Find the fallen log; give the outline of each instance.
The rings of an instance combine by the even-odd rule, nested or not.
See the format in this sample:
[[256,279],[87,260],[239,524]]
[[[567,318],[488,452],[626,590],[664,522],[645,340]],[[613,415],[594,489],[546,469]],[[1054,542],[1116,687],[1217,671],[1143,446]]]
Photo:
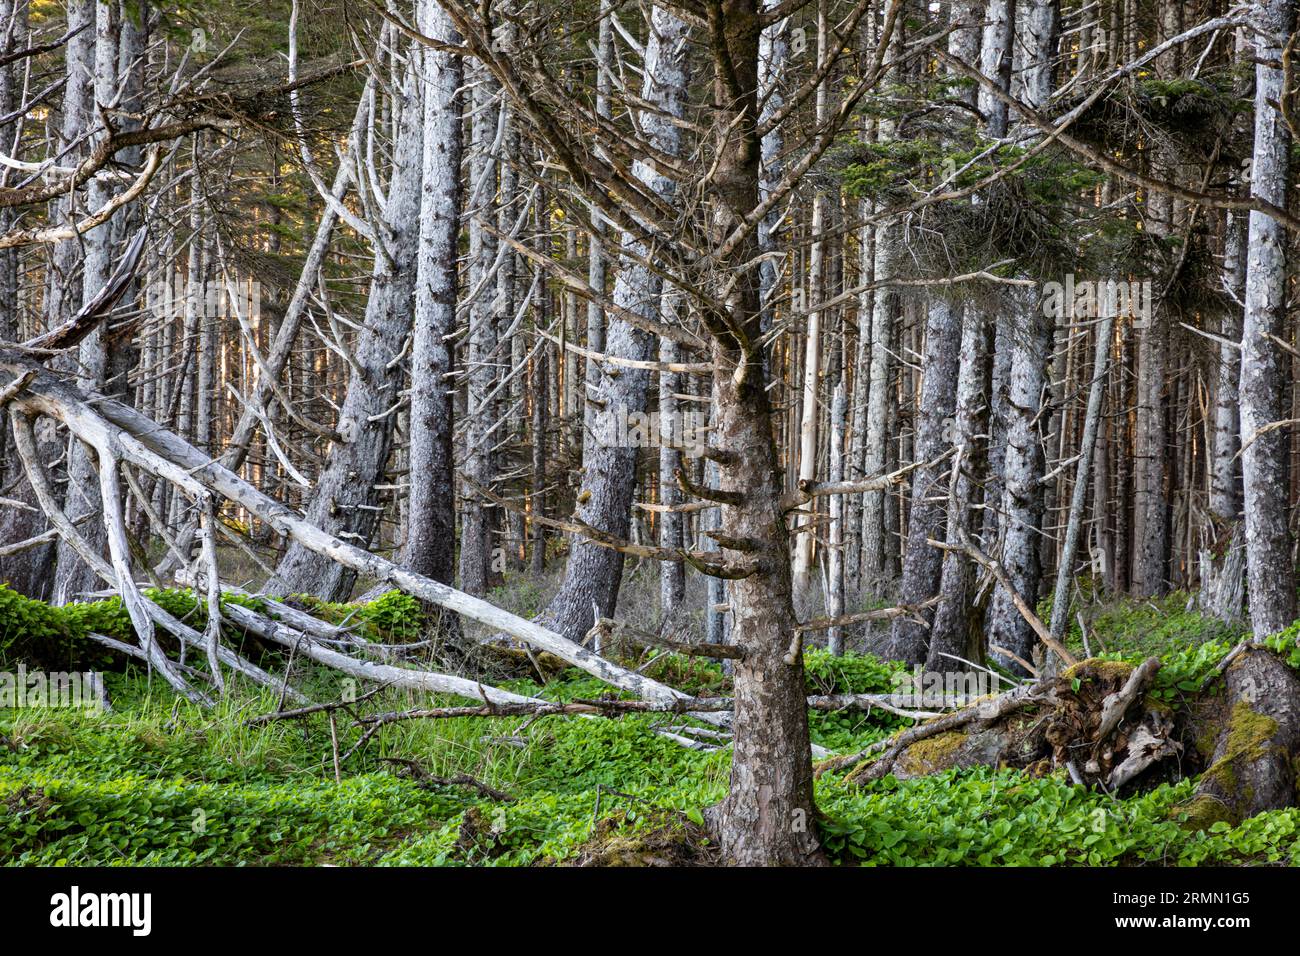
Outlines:
[[903,778],[968,766],[1014,767],[1034,773],[1067,770],[1073,780],[1111,791],[1134,782],[1149,769],[1182,752],[1182,741],[1176,738],[1174,722],[1163,709],[1148,702],[1145,694],[1160,665],[1153,657],[1137,667],[1122,662],[1089,660],[1076,664],[1057,677],[1022,685],[1002,695],[986,698],[962,710],[907,729],[858,753],[819,764],[819,775],[853,767],[846,780],[863,784],[891,773]]
[[[33,373],[23,389],[12,399],[11,414],[19,420],[42,414],[62,422],[81,440],[173,484],[195,500],[215,494],[246,509],[278,533],[361,574],[372,577],[416,597],[469,618],[554,655],[612,685],[648,700],[676,700],[689,695],[618,665],[536,623],[510,613],[456,589],[406,569],[317,528],[142,413],[110,398],[88,394],[62,380],[16,346],[0,346],[0,368],[16,377]],[[701,718],[725,726],[729,721],[727,714],[706,714]]]
[[297,653],[355,678],[395,687],[437,693],[448,693],[472,699],[484,699],[493,703],[539,703],[538,699],[504,690],[466,678],[426,671],[419,671],[366,660],[360,660],[318,644],[310,635],[282,623],[274,621],[238,604],[228,603],[224,605],[226,616],[233,622],[261,637],[289,648],[297,648]]

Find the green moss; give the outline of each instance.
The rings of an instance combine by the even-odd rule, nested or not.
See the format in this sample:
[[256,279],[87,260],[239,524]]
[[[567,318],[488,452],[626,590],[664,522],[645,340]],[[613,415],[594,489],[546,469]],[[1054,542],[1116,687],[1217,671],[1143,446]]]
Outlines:
[[1089,658],[1071,666],[1062,672],[1062,677],[1068,680],[1088,678],[1126,680],[1136,666],[1128,661],[1096,658]]
[[968,734],[960,731],[950,731],[917,742],[908,747],[900,757],[898,762],[899,770],[908,775],[919,775],[931,773],[945,768],[945,763],[955,755],[968,738]]
[[392,590],[367,603],[346,603],[328,602],[308,594],[292,594],[292,600],[306,609],[308,613],[332,624],[357,626],[359,633],[363,638],[381,643],[410,643],[420,640],[427,626],[425,615],[417,599],[401,591]]
[[1208,794],[1200,794],[1186,803],[1175,807],[1172,816],[1180,819],[1182,826],[1189,830],[1208,830],[1217,823],[1224,823],[1230,826],[1233,821],[1233,815],[1229,807],[1222,801]]
[[1256,759],[1264,753],[1266,742],[1275,735],[1278,729],[1277,721],[1270,717],[1254,712],[1246,702],[1238,702],[1234,707],[1229,727],[1226,760],[1245,756],[1249,759]]
[[[1220,821],[1236,822],[1234,809],[1217,795],[1221,794],[1243,803],[1249,803],[1253,795],[1251,788],[1241,783],[1237,771],[1240,760],[1256,760],[1265,754],[1268,742],[1278,731],[1277,720],[1252,710],[1246,702],[1239,702],[1234,706],[1227,728],[1224,756],[1212,764],[1202,775],[1200,789],[1204,790],[1208,783],[1216,793],[1202,792],[1177,810],[1188,814],[1184,824],[1193,829],[1204,829]],[[1205,747],[1205,741],[1200,741],[1197,746]]]

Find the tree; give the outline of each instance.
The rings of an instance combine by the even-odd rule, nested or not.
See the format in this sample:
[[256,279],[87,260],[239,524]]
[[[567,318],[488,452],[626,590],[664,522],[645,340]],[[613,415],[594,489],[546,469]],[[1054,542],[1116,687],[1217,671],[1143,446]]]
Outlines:
[[[1252,628],[1260,638],[1283,628],[1297,617],[1291,538],[1287,516],[1287,447],[1285,427],[1288,410],[1283,402],[1283,358],[1276,342],[1285,318],[1286,233],[1281,223],[1260,211],[1250,211],[1246,263],[1245,308],[1241,345],[1240,410],[1248,591]],[[1275,105],[1283,98],[1283,72],[1274,64],[1280,62],[1284,40],[1294,28],[1295,8],[1288,0],[1268,0],[1255,8],[1255,131],[1250,184],[1251,196],[1282,207],[1286,201],[1291,138],[1286,122]]]
[[[458,285],[457,248],[460,231],[461,151],[462,122],[460,100],[463,71],[460,56],[428,48],[422,52],[423,111],[422,170],[411,354],[410,442],[408,453],[408,514],[403,559],[408,568],[444,583],[452,583],[455,567],[455,489],[452,439],[454,407],[451,377],[453,361],[451,338],[455,330]],[[438,4],[426,1],[420,8],[417,24],[423,34],[443,43],[454,44],[458,37]]]

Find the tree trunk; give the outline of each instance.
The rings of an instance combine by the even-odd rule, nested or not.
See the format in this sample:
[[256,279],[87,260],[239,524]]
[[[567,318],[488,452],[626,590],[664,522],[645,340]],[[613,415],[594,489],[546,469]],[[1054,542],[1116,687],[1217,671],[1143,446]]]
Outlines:
[[[938,296],[929,303],[920,405],[915,420],[914,461],[930,463],[950,447],[958,374],[958,352],[962,335],[961,310]],[[944,478],[953,462],[949,461],[917,468],[913,473],[908,537],[898,600],[900,604],[914,605],[923,604],[938,593],[944,555],[926,541],[940,537],[945,529]],[[910,616],[895,618],[888,638],[877,653],[884,658],[919,665],[926,660],[932,611],[922,613],[924,623]]]
[[[1234,344],[1241,342],[1242,316],[1234,304],[1223,311],[1220,335],[1227,341],[1219,346],[1214,401],[1214,424],[1207,522],[1202,530],[1201,578],[1199,604],[1209,613],[1223,620],[1239,619],[1243,608],[1245,569],[1241,526],[1242,482],[1239,462],[1240,440],[1239,387],[1241,352]],[[1246,217],[1230,210],[1226,215],[1223,275],[1225,289],[1238,301],[1244,296]]]
[[[485,69],[476,70],[470,138],[470,194],[467,211],[470,221],[469,252],[469,327],[465,352],[466,374],[464,449],[462,469],[467,477],[484,488],[492,482],[492,441],[487,434],[494,420],[489,399],[497,378],[493,356],[497,343],[496,284],[491,281],[498,250],[494,237],[485,229],[479,219],[496,225],[497,161],[494,154],[498,123],[509,121],[505,104],[491,105],[500,92]],[[470,486],[463,491],[459,567],[462,590],[481,597],[487,591],[491,556],[489,517],[483,497]]]
[[[461,58],[441,50],[420,50],[424,93],[422,174],[411,359],[411,386],[407,516],[403,561],[409,569],[449,585],[453,580],[455,565],[455,487],[452,450],[454,404],[452,398],[452,345],[450,338],[456,327],[457,284],[457,243],[459,235],[462,116],[459,90],[464,77]],[[428,0],[420,4],[420,29],[426,35],[453,45],[458,37],[441,6]]]
[[[1246,290],[1241,357],[1240,404],[1248,591],[1252,628],[1257,637],[1286,628],[1296,617],[1296,595],[1291,536],[1288,524],[1288,431],[1273,425],[1288,418],[1283,355],[1273,337],[1285,337],[1286,301],[1286,230],[1277,219],[1252,209],[1249,220]],[[1282,71],[1271,64],[1280,62],[1282,46],[1294,27],[1295,13],[1291,0],[1266,0],[1257,7],[1255,117],[1255,136],[1251,181],[1251,195],[1282,207],[1287,201],[1290,136],[1276,105],[1282,97]]]
[[[400,364],[394,363],[410,330],[419,236],[423,142],[422,131],[422,102],[416,70],[407,68],[401,89],[397,90],[398,130],[388,191],[387,221],[377,230],[375,256],[364,324],[351,349],[355,362],[336,426],[342,441],[335,443],[313,489],[305,518],[314,525],[367,547],[377,526],[380,513],[375,486],[380,483],[389,452],[397,399],[403,377]],[[328,600],[345,600],[352,590],[356,573],[295,541],[290,544],[267,586],[269,593],[309,592]]]
[[[733,252],[728,278],[736,282],[728,302],[737,336],[713,340],[713,395],[718,421],[711,437],[727,458],[720,468],[722,488],[736,495],[721,508],[721,522],[727,538],[743,544],[742,558],[754,572],[729,582],[734,642],[744,653],[734,670],[734,743],[729,794],[713,813],[724,859],[738,865],[797,865],[822,861],[815,826],[803,658],[796,634],[788,534],[781,505],[782,480],[778,464],[761,349],[755,347],[761,327],[759,281],[752,264],[759,253],[753,234]],[[757,0],[726,0],[710,40],[733,70],[714,77],[714,138],[717,160],[714,226],[721,236],[758,205],[761,147],[756,135],[759,33]]]
[[[963,533],[973,538],[978,530],[978,513],[975,509],[986,448],[985,432],[989,413],[988,401],[992,323],[976,303],[967,303],[963,312],[960,368],[958,376],[953,435],[956,452],[952,463],[945,541],[961,542]],[[955,657],[973,660],[971,630],[975,577],[973,565],[962,551],[949,551],[944,554],[939,587],[939,600],[931,624],[926,670],[937,673],[965,671],[965,667]]]
[[[1044,456],[1037,424],[1043,398],[1050,341],[1050,326],[1033,296],[1013,295],[1021,319],[1015,331],[1007,386],[1003,492],[1000,524],[1001,560],[1017,593],[1032,607],[1036,603],[1041,577],[1039,538],[1042,523]],[[1037,635],[1015,607],[1011,595],[999,586],[993,594],[988,614],[987,631],[989,644],[1030,662]],[[999,663],[1019,674],[1025,671],[1010,655],[994,651]]]
[[[591,526],[625,540],[628,536],[636,477],[637,448],[621,446],[620,427],[630,414],[646,410],[649,373],[646,369],[590,361],[587,398],[597,408],[584,439],[582,480],[577,517]],[[674,156],[680,147],[680,128],[671,120],[682,117],[687,83],[686,26],[676,18],[656,6],[646,47],[643,97],[655,107],[641,114],[643,133],[657,149]],[[613,616],[622,576],[623,554],[576,538],[572,544],[561,587],[540,618],[547,626],[573,639],[580,639],[593,625],[593,604],[600,616]],[[659,317],[663,280],[637,260],[648,253],[648,245],[638,237],[625,236],[629,254],[622,259],[613,294],[615,306],[649,317]],[[653,358],[654,338],[615,314],[604,330],[603,352],[611,356],[645,363]],[[640,161],[633,166],[638,178],[661,196],[671,197],[676,183]]]

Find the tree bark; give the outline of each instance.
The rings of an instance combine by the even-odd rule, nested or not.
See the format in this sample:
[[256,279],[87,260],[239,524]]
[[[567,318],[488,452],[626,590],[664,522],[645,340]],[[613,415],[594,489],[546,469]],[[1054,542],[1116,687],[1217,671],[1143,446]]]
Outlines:
[[[450,376],[453,364],[451,337],[456,323],[462,120],[460,92],[464,72],[460,56],[426,48],[422,50],[423,114],[422,174],[411,358],[410,441],[408,452],[408,500],[403,562],[412,570],[449,585],[455,572],[455,488],[452,447],[454,406]],[[428,36],[452,45],[459,40],[445,13],[435,1],[427,0],[420,5],[419,28]]]
[[[913,459],[917,462],[932,462],[950,446],[958,375],[958,354],[962,333],[961,310],[938,296],[929,303],[923,366],[924,370],[916,422]],[[918,467],[913,473],[910,517],[898,603],[909,605],[922,605],[938,593],[944,557],[926,541],[940,537],[945,527],[945,477],[952,461]],[[918,665],[926,660],[932,611],[922,612],[924,622],[906,616],[894,619],[889,636],[877,652],[881,657]]]
[[[625,540],[628,536],[636,477],[637,448],[623,446],[619,426],[632,413],[645,412],[650,372],[645,369],[589,361],[588,401],[596,407],[584,437],[582,479],[577,516],[591,526]],[[661,151],[674,156],[680,145],[680,129],[672,120],[683,115],[687,82],[686,25],[662,8],[654,8],[646,49],[643,97],[655,107],[642,112],[640,122],[647,140]],[[572,639],[580,639],[594,624],[593,605],[602,617],[613,617],[622,576],[623,554],[576,538],[572,543],[561,587],[540,618],[548,626]],[[638,260],[650,253],[649,243],[631,235],[623,237],[628,253],[622,259],[612,296],[616,307],[649,317],[659,317],[663,280]],[[653,358],[654,338],[616,314],[608,319],[604,332],[603,351],[610,356],[644,362]],[[676,189],[673,180],[639,161],[633,166],[637,177],[660,196],[671,197]]]
[[[1288,515],[1288,432],[1274,425],[1288,418],[1283,355],[1274,338],[1285,336],[1286,304],[1286,232],[1281,222],[1253,209],[1249,218],[1246,289],[1241,356],[1240,405],[1248,592],[1252,627],[1257,637],[1280,631],[1296,618],[1296,589]],[[1282,71],[1271,64],[1280,63],[1282,46],[1294,27],[1295,13],[1292,0],[1265,0],[1256,7],[1255,136],[1251,181],[1251,195],[1279,205],[1287,203],[1290,134],[1276,107],[1282,96]]]
[[[374,263],[364,323],[351,350],[355,362],[335,429],[343,440],[334,444],[324,468],[315,483],[305,517],[313,525],[368,547],[380,515],[375,486],[381,482],[390,447],[396,403],[402,380],[402,369],[395,361],[410,331],[419,231],[420,194],[423,150],[421,94],[415,69],[409,65],[403,76],[403,86],[394,92],[399,121],[388,193],[386,222],[376,232]],[[290,544],[266,588],[270,594],[308,592],[329,600],[343,600],[350,594],[356,573],[295,541]]]

